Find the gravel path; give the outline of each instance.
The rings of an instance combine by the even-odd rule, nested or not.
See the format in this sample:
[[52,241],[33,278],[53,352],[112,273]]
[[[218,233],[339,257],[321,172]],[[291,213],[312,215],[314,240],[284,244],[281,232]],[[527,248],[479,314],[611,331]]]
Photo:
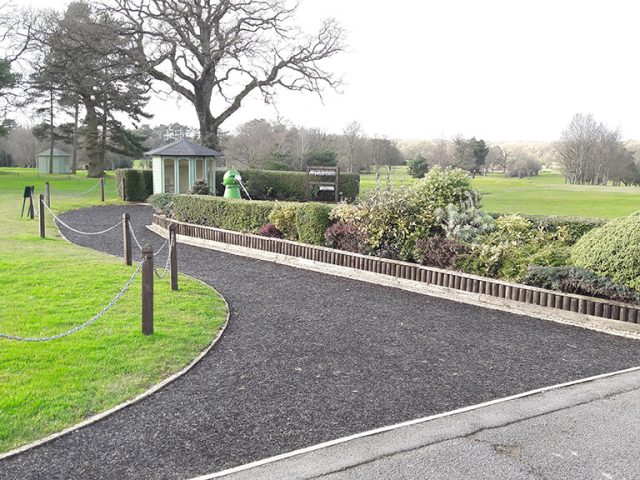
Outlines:
[[[188,246],[179,245],[180,270],[210,284],[223,294],[231,306],[230,324],[218,345],[190,373],[153,396],[96,424],[21,455],[0,462],[0,479],[137,478],[182,479],[216,471],[339,437],[541,387],[638,365],[639,342],[580,329],[393,289]],[[140,206],[94,208],[66,213],[63,220],[77,228],[98,231],[117,222],[125,210],[130,213],[141,243],[154,243],[156,250],[164,241],[142,227],[151,221],[151,208]],[[121,254],[121,230],[99,237],[79,237],[62,229],[72,241],[114,254]]]

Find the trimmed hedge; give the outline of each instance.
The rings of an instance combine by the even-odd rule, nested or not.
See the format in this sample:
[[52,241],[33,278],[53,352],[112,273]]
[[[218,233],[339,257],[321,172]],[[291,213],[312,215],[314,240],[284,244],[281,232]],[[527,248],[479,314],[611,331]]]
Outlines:
[[613,282],[608,278],[598,276],[593,272],[582,268],[566,266],[560,267],[552,267],[530,266],[524,280],[527,285],[563,292],[602,298],[628,303],[640,303],[640,293]]
[[610,278],[615,282],[640,291],[640,211],[625,217],[612,220],[605,225],[586,234],[573,246],[571,258],[573,264],[593,271],[598,274]]
[[[592,230],[600,227],[606,224],[609,220],[607,219],[586,217],[566,216],[554,216],[538,215],[516,214],[529,220],[539,227],[550,233],[556,233],[560,227],[564,227],[567,231],[569,236],[569,243],[576,243],[580,238]],[[497,219],[508,214],[501,214],[491,213],[490,215]]]
[[[252,198],[258,200],[305,201],[307,176],[306,172],[273,171],[249,169],[240,171],[244,184]],[[341,173],[339,188],[344,200],[353,201],[358,197],[360,185],[360,174]],[[216,194],[220,196],[224,195],[224,187],[221,180],[225,171],[219,170],[216,174]]]
[[181,222],[203,225],[234,231],[256,233],[264,226],[269,223],[275,223],[269,218],[273,211],[291,207],[295,213],[286,220],[293,225],[275,225],[284,232],[291,232],[289,239],[297,239],[301,242],[320,245],[324,245],[324,233],[330,225],[329,214],[332,206],[313,202],[295,204],[267,201],[253,201],[226,199],[220,197],[206,196],[162,194],[150,197],[149,201],[156,211]]
[[[152,170],[131,169],[118,169],[115,171],[116,183],[118,187],[118,193],[121,198],[128,201],[146,201],[153,193],[153,174]],[[125,192],[122,191],[122,181],[124,178]]]

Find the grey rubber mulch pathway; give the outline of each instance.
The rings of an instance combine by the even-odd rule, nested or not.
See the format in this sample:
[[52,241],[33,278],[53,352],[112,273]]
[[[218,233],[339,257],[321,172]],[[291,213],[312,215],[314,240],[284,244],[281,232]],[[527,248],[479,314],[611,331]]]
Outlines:
[[[240,257],[181,245],[179,253],[181,271],[205,281],[221,292],[231,305],[231,322],[221,341],[195,369],[157,394],[98,423],[26,453],[0,462],[0,479],[143,478],[182,479],[216,471],[340,437],[541,387],[639,365],[640,343],[634,341],[534,319]],[[162,239],[142,228],[151,219],[150,207],[132,206],[128,207],[101,207],[67,213],[63,219],[74,227],[97,230],[116,223],[125,209],[131,213],[139,238],[158,247]],[[121,232],[117,231],[101,237],[67,236],[75,242],[115,254],[120,254]]]

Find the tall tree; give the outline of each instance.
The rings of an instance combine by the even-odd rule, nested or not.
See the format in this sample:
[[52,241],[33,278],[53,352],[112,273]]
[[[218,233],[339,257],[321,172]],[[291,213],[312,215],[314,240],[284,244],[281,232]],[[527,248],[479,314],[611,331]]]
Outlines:
[[336,55],[344,49],[344,32],[334,20],[325,20],[317,35],[304,35],[292,21],[298,5],[285,0],[112,0],[121,16],[127,20],[131,37],[135,40],[138,58],[144,58],[149,73],[157,80],[164,83],[194,106],[200,126],[201,142],[212,148],[219,148],[219,131],[222,124],[241,107],[243,101],[254,92],[259,92],[268,103],[279,88],[295,91],[321,92],[324,86],[335,87],[340,82],[321,66],[323,61]]
[[88,156],[89,176],[98,177],[103,174],[105,155],[115,139],[125,139],[118,133],[110,139],[109,126],[118,128],[119,122],[115,116],[122,112],[135,122],[148,117],[143,109],[148,100],[147,93],[149,88],[145,72],[129,53],[133,48],[131,38],[122,34],[123,25],[107,12],[99,12],[84,0],[71,3],[62,17],[53,13],[41,23],[36,40],[43,54],[35,63],[38,67],[34,78],[46,78],[58,93],[79,100],[85,113],[84,144]]

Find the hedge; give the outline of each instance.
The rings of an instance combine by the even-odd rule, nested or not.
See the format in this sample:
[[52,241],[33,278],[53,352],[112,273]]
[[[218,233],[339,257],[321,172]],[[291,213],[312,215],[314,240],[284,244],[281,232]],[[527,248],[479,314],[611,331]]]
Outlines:
[[[249,169],[240,171],[245,186],[253,199],[261,200],[306,201],[306,186],[307,176],[306,172],[273,171]],[[342,198],[348,201],[353,201],[359,196],[360,174],[341,173],[339,190],[342,194]],[[216,175],[216,194],[221,197],[225,191],[221,181],[225,171],[219,170]]]
[[572,247],[571,258],[573,264],[593,271],[597,274],[610,278],[615,282],[640,291],[640,211],[625,217],[612,220],[605,225],[586,234]]
[[306,203],[286,203],[271,201],[253,201],[226,199],[221,197],[188,195],[161,194],[150,197],[149,201],[157,211],[182,222],[208,226],[235,231],[257,233],[262,227],[270,222],[270,215],[273,210],[282,206],[293,207],[295,214],[288,220],[294,224],[288,226],[291,231],[295,232],[294,236],[302,242],[320,245],[324,244],[324,234],[330,223],[329,214],[332,207],[328,205],[310,202]]
[[[550,233],[555,233],[561,227],[565,227],[568,231],[571,243],[575,243],[583,236],[592,230],[601,227],[609,221],[608,219],[586,217],[566,216],[538,215],[516,214],[529,220],[539,227]],[[490,215],[497,219],[497,218],[507,215],[492,213]]]
[[[131,169],[118,169],[115,171],[116,181],[118,188],[118,195],[123,199],[129,201],[146,201],[153,193],[153,174],[152,170]],[[122,191],[123,179],[124,179],[125,192]]]

